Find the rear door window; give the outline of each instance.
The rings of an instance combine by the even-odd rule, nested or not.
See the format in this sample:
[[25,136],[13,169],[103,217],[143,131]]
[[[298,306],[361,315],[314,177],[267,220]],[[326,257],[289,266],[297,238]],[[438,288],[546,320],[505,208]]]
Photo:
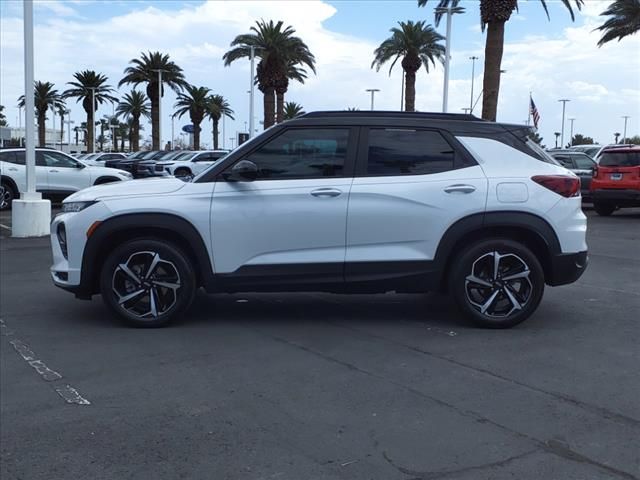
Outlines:
[[444,172],[454,169],[455,152],[452,147],[439,132],[434,131],[407,129],[378,129],[372,128],[369,132],[368,159],[366,174],[370,176],[387,176],[424,175]]

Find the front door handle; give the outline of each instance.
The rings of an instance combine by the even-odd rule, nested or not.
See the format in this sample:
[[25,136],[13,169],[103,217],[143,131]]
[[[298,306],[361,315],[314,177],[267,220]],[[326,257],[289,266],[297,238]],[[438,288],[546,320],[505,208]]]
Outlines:
[[50,173],[59,173],[59,171],[54,169],[53,170],[49,170]]
[[18,171],[18,169],[16,168],[8,168],[9,171]]
[[334,188],[319,188],[310,192],[312,196],[319,197],[336,197],[340,195],[341,195],[342,191],[338,189]]
[[465,184],[458,184],[454,185],[451,185],[444,188],[444,192],[451,194],[468,194],[472,193],[477,189],[474,186]]

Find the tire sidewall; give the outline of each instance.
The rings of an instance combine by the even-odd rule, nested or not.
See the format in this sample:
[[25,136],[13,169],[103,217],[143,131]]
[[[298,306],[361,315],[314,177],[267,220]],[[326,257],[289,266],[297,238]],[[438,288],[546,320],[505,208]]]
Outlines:
[[[529,248],[518,242],[506,239],[489,239],[474,244],[465,251],[453,265],[449,288],[458,306],[474,324],[481,327],[490,328],[509,328],[522,322],[535,312],[543,296],[545,284],[544,271],[539,261]],[[482,256],[493,251],[503,254],[512,253],[520,257],[528,265],[530,272],[529,278],[533,290],[529,300],[523,309],[503,318],[491,318],[478,311],[475,306],[470,303],[466,293],[466,277],[471,273],[473,263]]]
[[[190,306],[195,295],[196,287],[196,280],[194,270],[188,257],[176,246],[169,242],[155,238],[146,239],[142,238],[129,241],[117,247],[107,258],[101,270],[100,277],[100,289],[103,300],[110,310],[127,323],[136,327],[151,328],[164,326],[181,316]],[[176,291],[177,299],[175,305],[164,314],[152,319],[142,319],[126,311],[118,305],[117,298],[112,289],[112,280],[114,271],[120,263],[126,262],[131,255],[143,251],[152,251],[158,253],[163,260],[168,260],[174,264],[180,276],[181,287]]]
[[598,215],[603,216],[609,216],[615,211],[616,207],[614,204],[606,202],[594,202],[594,209]]
[[16,197],[16,193],[10,184],[4,181],[1,184],[2,189],[1,187],[0,193],[4,196],[5,192],[8,192],[10,195],[9,199],[6,205],[0,207],[0,210],[7,210],[11,209],[12,203],[12,202]]

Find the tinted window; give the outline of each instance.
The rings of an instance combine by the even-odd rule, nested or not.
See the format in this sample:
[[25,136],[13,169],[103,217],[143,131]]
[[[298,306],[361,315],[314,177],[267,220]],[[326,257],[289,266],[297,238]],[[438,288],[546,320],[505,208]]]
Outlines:
[[640,166],[640,152],[636,151],[631,151],[627,152],[606,152],[602,154],[600,158],[599,165],[604,166],[616,166],[625,167],[636,166]]
[[257,164],[260,179],[316,178],[321,177],[333,177],[342,175],[346,158],[349,135],[349,129],[292,129],[286,131],[245,158]]
[[420,175],[438,173],[454,169],[454,151],[445,139],[438,132],[415,130],[370,129],[367,174],[372,175],[397,176],[402,175]]
[[78,164],[75,160],[60,153],[51,151],[36,151],[36,163],[40,165],[44,165],[48,167],[67,168],[76,168]]
[[553,157],[557,160],[559,164],[566,168],[570,169],[575,168],[572,161],[570,156],[557,155],[553,155]]
[[15,164],[25,165],[25,156],[24,151],[20,152],[0,152],[0,161]]
[[588,170],[593,168],[595,163],[589,156],[585,154],[586,155],[577,155],[573,157],[573,159],[578,169]]

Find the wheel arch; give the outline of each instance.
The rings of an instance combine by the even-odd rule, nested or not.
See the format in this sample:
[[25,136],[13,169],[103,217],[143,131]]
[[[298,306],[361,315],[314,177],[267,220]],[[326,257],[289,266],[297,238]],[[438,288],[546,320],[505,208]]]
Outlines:
[[99,291],[99,279],[101,270],[108,253],[124,242],[138,238],[149,237],[167,240],[179,247],[189,258],[195,271],[198,285],[210,289],[212,284],[213,274],[209,254],[201,235],[193,224],[187,220],[174,214],[158,213],[137,213],[116,216],[102,222],[92,233],[85,246],[82,259],[81,287],[77,296],[84,297],[89,297]]
[[15,181],[10,176],[6,175],[1,175],[0,178],[0,182],[8,184],[13,190],[15,194],[19,195],[20,193],[19,189]]
[[99,177],[94,181],[93,185],[100,185],[102,184],[121,181],[121,179],[117,177],[113,176],[105,175]]
[[539,260],[544,270],[545,280],[549,281],[553,274],[552,257],[561,253],[560,243],[554,230],[546,220],[534,214],[523,212],[489,212],[469,216],[457,221],[443,235],[436,250],[435,261],[441,274],[440,285],[446,286],[451,265],[456,255],[465,246],[489,238],[506,238],[517,241],[523,244],[533,252]]

